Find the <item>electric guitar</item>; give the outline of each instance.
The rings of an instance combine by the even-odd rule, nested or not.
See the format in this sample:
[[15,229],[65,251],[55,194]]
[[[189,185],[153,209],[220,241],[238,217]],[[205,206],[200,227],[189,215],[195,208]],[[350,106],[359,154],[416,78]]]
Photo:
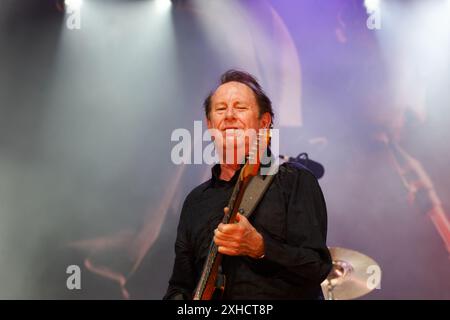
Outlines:
[[[227,224],[236,222],[236,217],[246,189],[252,177],[258,175],[261,164],[261,159],[262,155],[267,149],[270,137],[270,129],[262,129],[257,138],[250,149],[247,160],[241,171],[228,204],[229,211],[223,218],[222,223]],[[222,254],[218,252],[218,248],[212,239],[209,250],[201,276],[194,293],[193,300],[211,300],[217,289],[223,293],[225,286],[224,281],[218,288],[216,284],[222,259]]]

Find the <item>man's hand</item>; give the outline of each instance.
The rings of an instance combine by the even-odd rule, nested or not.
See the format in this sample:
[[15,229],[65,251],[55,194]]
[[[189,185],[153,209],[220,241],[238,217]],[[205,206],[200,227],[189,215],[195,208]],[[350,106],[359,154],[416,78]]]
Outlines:
[[[264,254],[264,243],[262,235],[252,226],[246,217],[241,215],[238,212],[236,219],[239,223],[231,224],[226,224],[220,223],[218,227],[214,232],[214,241],[218,248],[219,253],[233,256],[242,255],[246,255],[255,258],[261,258]],[[226,206],[224,209],[226,215],[229,210]]]

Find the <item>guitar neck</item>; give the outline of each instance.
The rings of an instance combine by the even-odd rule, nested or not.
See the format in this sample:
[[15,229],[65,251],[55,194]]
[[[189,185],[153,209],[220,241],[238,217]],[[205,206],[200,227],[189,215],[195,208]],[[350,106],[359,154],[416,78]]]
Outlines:
[[[218,248],[212,239],[209,250],[203,269],[202,274],[194,294],[194,300],[207,300],[212,297],[205,297],[205,295],[210,293],[211,289],[210,287],[215,285],[215,280],[217,276],[219,266],[223,255],[218,252]],[[234,188],[228,204],[229,212],[222,218],[222,223],[226,224],[230,223],[234,223],[238,211],[238,207],[242,199],[246,187],[250,179],[242,179],[242,172]]]

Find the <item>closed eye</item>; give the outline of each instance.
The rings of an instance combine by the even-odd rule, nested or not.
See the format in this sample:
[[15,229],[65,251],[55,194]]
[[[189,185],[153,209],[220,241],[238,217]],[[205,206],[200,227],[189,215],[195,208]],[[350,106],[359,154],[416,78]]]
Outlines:
[[244,104],[239,103],[235,105],[236,110],[237,109],[242,110],[248,109],[248,106]]
[[221,111],[226,110],[226,106],[222,104],[218,104],[220,105],[216,105],[215,108],[216,111]]

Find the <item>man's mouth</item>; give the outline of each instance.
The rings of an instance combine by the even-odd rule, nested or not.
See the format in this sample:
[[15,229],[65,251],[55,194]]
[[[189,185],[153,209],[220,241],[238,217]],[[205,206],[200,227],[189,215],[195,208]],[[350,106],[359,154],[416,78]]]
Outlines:
[[239,128],[227,128],[223,131],[225,135],[225,136],[232,137],[237,137],[243,135],[244,131],[243,129]]
[[244,130],[237,127],[227,127],[223,129],[223,131],[231,133],[233,133],[238,130]]

